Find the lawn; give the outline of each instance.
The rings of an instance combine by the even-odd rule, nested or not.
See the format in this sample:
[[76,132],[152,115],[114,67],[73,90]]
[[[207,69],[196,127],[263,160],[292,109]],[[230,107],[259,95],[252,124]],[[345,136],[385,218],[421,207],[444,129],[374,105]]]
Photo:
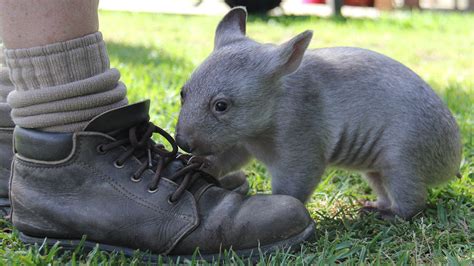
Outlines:
[[[360,217],[357,211],[362,200],[374,197],[365,181],[356,173],[329,169],[307,206],[317,225],[316,241],[305,245],[300,252],[290,253],[283,251],[260,259],[261,264],[336,264],[429,264],[472,265],[474,258],[474,143],[473,136],[474,114],[474,14],[436,13],[389,13],[376,20],[366,19],[331,20],[312,17],[249,17],[248,34],[260,42],[281,42],[306,29],[315,30],[311,48],[334,46],[356,46],[370,49],[386,54],[407,65],[427,81],[447,104],[456,117],[462,131],[464,147],[464,158],[461,168],[462,178],[455,180],[443,187],[430,189],[428,208],[409,222],[399,220],[393,223],[378,220],[371,216]],[[101,28],[107,42],[112,65],[121,71],[123,80],[128,86],[130,103],[151,97],[152,103],[152,121],[173,133],[179,109],[179,90],[192,71],[212,49],[214,31],[219,18],[212,17],[108,12],[101,12]],[[60,264],[64,263],[119,264],[140,263],[140,254],[133,258],[126,258],[120,254],[109,254],[96,249],[88,254],[61,252],[60,248],[26,247],[18,240],[16,231],[6,222],[1,220],[3,229],[0,235],[0,264]],[[252,193],[270,193],[270,183],[264,167],[255,162],[247,167]],[[228,254],[224,261],[245,264],[249,262]],[[186,261],[193,265],[197,261]]]

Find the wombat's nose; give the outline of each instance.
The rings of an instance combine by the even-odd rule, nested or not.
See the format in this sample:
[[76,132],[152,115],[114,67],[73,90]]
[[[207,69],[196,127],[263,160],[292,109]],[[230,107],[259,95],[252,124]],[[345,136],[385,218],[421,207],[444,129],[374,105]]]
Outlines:
[[188,142],[183,136],[178,134],[177,136],[176,134],[176,141],[179,147],[185,151],[186,152],[190,153],[192,150]]

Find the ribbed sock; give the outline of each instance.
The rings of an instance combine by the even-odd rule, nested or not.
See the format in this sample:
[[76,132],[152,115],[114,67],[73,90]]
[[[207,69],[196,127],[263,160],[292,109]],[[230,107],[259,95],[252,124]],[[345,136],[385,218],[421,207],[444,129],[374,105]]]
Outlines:
[[4,64],[3,47],[0,41],[0,128],[11,128],[15,126],[10,116],[11,109],[9,105],[7,104],[6,100],[9,93],[14,89],[13,85],[10,81],[9,77],[8,70]]
[[125,85],[119,81],[120,73],[115,69],[110,69],[110,64],[105,45],[101,33],[97,32],[80,38],[44,46],[25,49],[5,49],[6,64],[10,70],[10,78],[16,90],[9,94],[7,99],[12,109],[11,116],[16,125],[27,128],[31,128],[54,132],[70,132],[79,131],[94,117],[108,110],[127,104]]

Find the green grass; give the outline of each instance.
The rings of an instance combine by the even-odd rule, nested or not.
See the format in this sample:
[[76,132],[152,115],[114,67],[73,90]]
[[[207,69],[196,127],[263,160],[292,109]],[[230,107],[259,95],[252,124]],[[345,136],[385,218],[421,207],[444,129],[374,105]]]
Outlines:
[[[310,17],[249,17],[248,34],[261,42],[281,42],[306,29],[315,30],[312,48],[334,46],[356,46],[375,50],[390,56],[409,66],[429,83],[449,106],[461,127],[464,144],[464,158],[461,169],[462,178],[454,181],[443,187],[431,189],[429,193],[428,208],[411,221],[397,221],[393,223],[378,220],[371,216],[359,217],[357,210],[361,200],[374,198],[367,184],[357,174],[338,170],[329,170],[307,206],[317,225],[317,240],[304,246],[301,251],[293,254],[283,251],[260,259],[260,264],[331,264],[335,263],[354,264],[427,264],[472,265],[474,258],[473,248],[474,238],[474,173],[473,108],[474,96],[474,15],[449,13],[397,13],[385,15],[378,20],[364,19],[333,20]],[[101,28],[107,41],[112,65],[122,71],[122,79],[128,86],[129,99],[132,103],[149,97],[152,101],[152,121],[173,133],[179,107],[179,89],[192,71],[212,49],[214,30],[219,18],[211,17],[101,12]],[[121,255],[105,253],[97,249],[88,254],[74,253],[61,254],[60,248],[26,247],[17,239],[17,234],[8,223],[2,222],[3,231],[0,235],[0,264],[118,264],[138,264],[141,257],[127,258]],[[269,179],[264,167],[257,163],[252,163],[247,169],[253,193],[270,193]],[[225,262],[248,263],[228,254]],[[195,260],[184,263],[196,264]]]

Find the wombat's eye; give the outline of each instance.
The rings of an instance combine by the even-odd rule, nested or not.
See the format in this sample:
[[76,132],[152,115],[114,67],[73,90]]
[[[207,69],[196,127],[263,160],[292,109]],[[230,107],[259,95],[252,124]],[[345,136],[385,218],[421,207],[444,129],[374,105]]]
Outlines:
[[181,103],[185,102],[184,101],[184,97],[185,95],[183,91],[184,90],[181,90],[180,95],[181,99]]
[[229,105],[225,102],[223,101],[220,101],[216,102],[214,107],[217,112],[223,112],[227,110],[228,106]]

